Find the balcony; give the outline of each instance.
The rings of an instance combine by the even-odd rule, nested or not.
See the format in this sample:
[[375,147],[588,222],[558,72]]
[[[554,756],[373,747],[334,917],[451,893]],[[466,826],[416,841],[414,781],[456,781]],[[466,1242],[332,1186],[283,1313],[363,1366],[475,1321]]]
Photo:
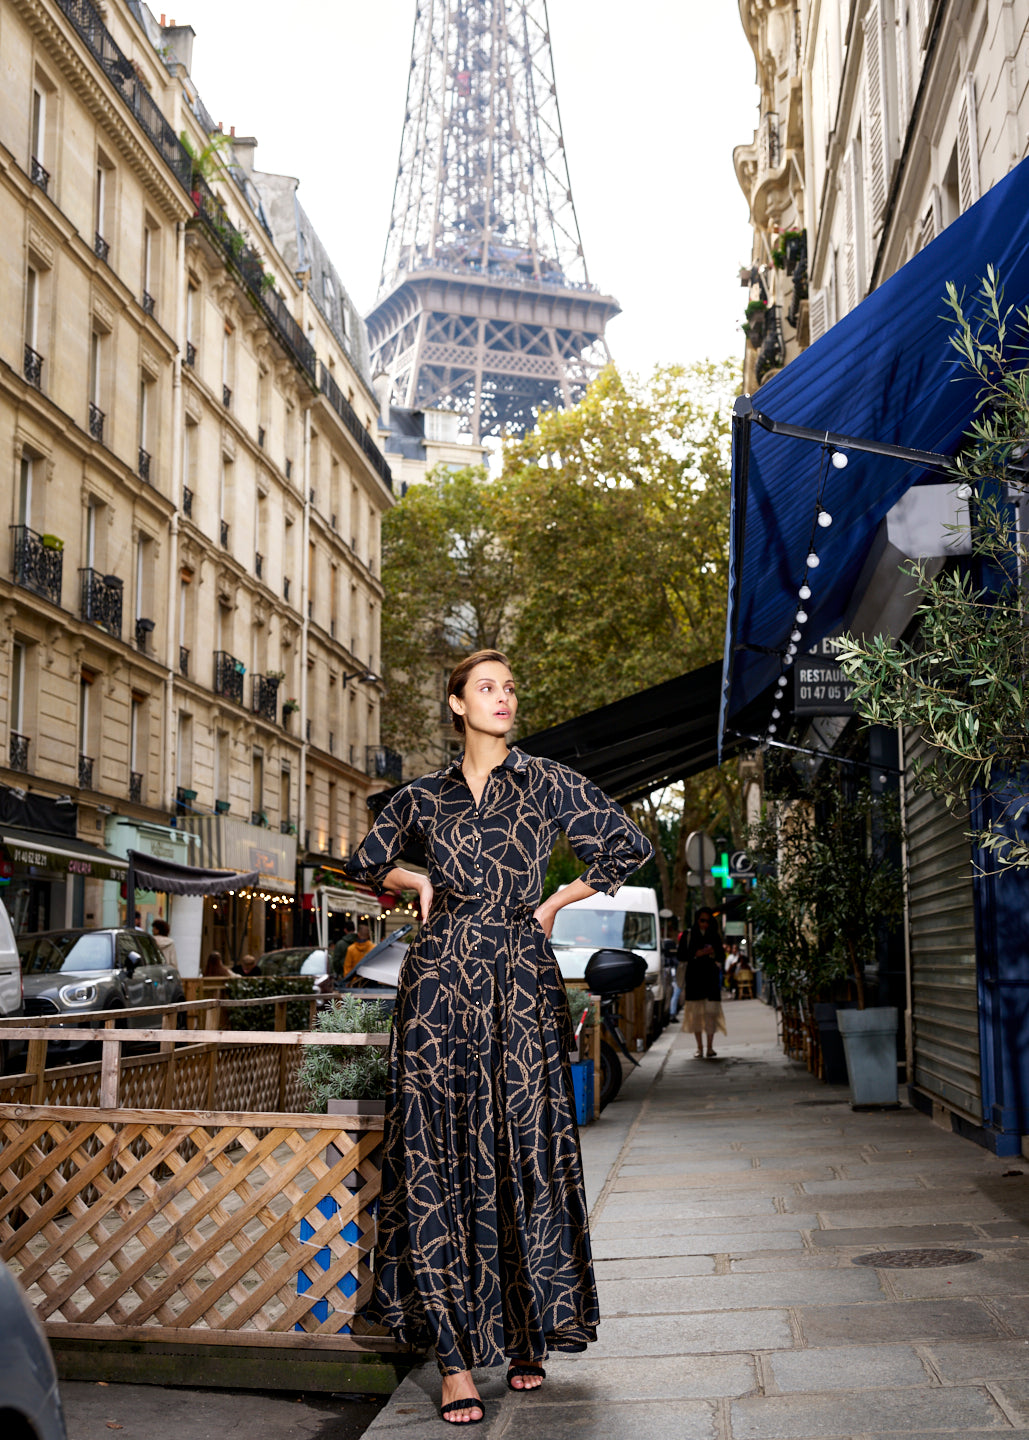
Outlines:
[[387,487],[392,490],[392,476],[390,468],[383,455],[345,396],[323,363],[318,361],[318,386],[330,404]]
[[94,251],[98,258],[106,262],[109,260],[110,243],[97,231],[94,238]]
[[150,481],[151,454],[145,449],[139,446],[137,473],[142,481],[149,483]]
[[153,317],[155,312],[155,300],[153,295],[145,290],[142,295],[142,308],[147,316]]
[[48,188],[50,177],[50,173],[34,155],[30,163],[30,178],[32,183],[42,190],[44,194],[48,193]]
[[41,381],[43,361],[43,357],[27,343],[24,348],[23,373],[26,380],[37,389],[41,388]]
[[192,518],[193,510],[193,491],[187,486],[183,486],[182,507],[183,513],[186,518]]
[[116,638],[121,637],[123,600],[123,581],[114,575],[104,575],[91,568],[86,568],[79,571],[81,579],[81,619],[94,624]]
[[228,385],[223,384],[222,391],[222,400],[223,406],[227,408],[231,406],[232,390]]
[[143,803],[143,793],[144,777],[142,773],[138,772],[130,772],[129,789],[129,797],[131,802],[139,804]]
[[15,583],[59,606],[61,602],[63,563],[63,543],[55,536],[38,534],[26,526],[12,526],[11,530],[13,542],[13,576]]
[[155,623],[152,619],[140,617],[135,620],[135,641],[137,649],[142,653],[147,653],[149,637],[155,629]]
[[9,737],[9,769],[28,774],[29,766],[29,754],[30,738],[12,731]]
[[196,362],[196,347],[193,342],[187,341],[186,346],[185,364],[194,369]]
[[80,789],[93,790],[94,758],[79,754],[78,762],[78,785]]
[[252,678],[252,712],[273,723],[277,722],[278,714],[277,694],[280,682],[278,678],[254,674]]
[[214,691],[241,706],[243,705],[243,685],[246,668],[242,662],[223,650],[214,654],[215,666]]
[[179,670],[182,675],[188,678],[190,671],[190,652],[189,648],[180,645],[179,650]]
[[256,578],[261,579],[263,578],[263,555],[258,551],[255,555],[255,572]]
[[103,436],[105,413],[94,402],[90,402],[88,410],[88,427],[90,435],[99,442],[103,442]]
[[403,758],[401,754],[387,747],[379,746],[366,746],[366,773],[374,778],[389,781],[393,783],[400,783],[402,779]]
[[223,519],[220,522],[220,543],[222,548],[228,548],[229,544],[229,536],[230,530],[229,523]]

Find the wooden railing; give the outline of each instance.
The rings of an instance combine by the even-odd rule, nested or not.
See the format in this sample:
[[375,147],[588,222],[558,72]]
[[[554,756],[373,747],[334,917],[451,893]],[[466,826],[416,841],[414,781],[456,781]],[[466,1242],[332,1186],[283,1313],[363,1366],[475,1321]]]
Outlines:
[[[75,1032],[103,1048],[99,1063],[45,1069],[46,1044],[69,1036],[48,1017],[2,1023],[4,1039],[29,1041],[26,1071],[0,1079],[0,1255],[19,1276],[61,1357],[84,1342],[165,1344],[238,1347],[243,1351],[355,1352],[347,1363],[364,1388],[379,1388],[376,1367],[401,1347],[360,1315],[371,1291],[382,1118],[296,1114],[305,1100],[295,1067],[305,1045],[386,1044],[386,1034],[336,1035],[307,1031],[252,1032],[222,1028],[224,1006],[271,1003],[263,996],[257,1001],[201,1001],[139,1013],[161,1015],[160,1026],[117,1029],[126,1012],[92,1015],[93,1027]],[[339,1388],[341,1371],[323,1366],[324,1386]],[[157,1046],[150,1054],[125,1054],[139,1045]],[[277,998],[283,1014],[293,996]],[[197,1028],[177,1028],[182,1015]],[[270,1361],[258,1368],[268,1381]]]

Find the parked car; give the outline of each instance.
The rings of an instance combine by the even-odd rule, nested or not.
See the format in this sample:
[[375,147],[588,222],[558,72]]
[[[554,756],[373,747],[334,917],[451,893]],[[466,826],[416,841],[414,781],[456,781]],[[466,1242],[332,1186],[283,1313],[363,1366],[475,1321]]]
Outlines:
[[0,1262],[0,1332],[4,1342],[0,1349],[0,1410],[4,1423],[4,1435],[19,1440],[67,1440],[66,1431],[55,1366],[45,1334],[25,1293],[6,1265]]
[[[22,981],[20,963],[14,932],[5,906],[0,901],[0,1017],[20,1016],[23,1012]],[[0,1073],[6,1072],[13,1056],[24,1052],[26,1042],[6,1041],[0,1033]]]
[[258,973],[267,976],[286,976],[309,975],[314,977],[314,992],[320,996],[327,996],[334,990],[334,983],[329,966],[329,953],[325,948],[307,946],[286,948],[266,953],[258,962]]
[[[133,1008],[182,1002],[185,998],[178,970],[166,961],[150,935],[136,928],[108,929],[67,929],[24,935],[16,940],[20,958],[25,1014],[60,1016],[60,1023],[96,1011]],[[88,1040],[51,1041],[47,1051],[69,1056],[90,1046]]]
[[564,980],[584,980],[587,963],[594,951],[607,948],[631,950],[646,961],[647,1011],[647,1030],[651,1040],[655,1039],[669,1019],[672,976],[663,964],[659,939],[660,928],[657,896],[653,888],[625,885],[614,896],[598,893],[564,907],[556,914],[551,940]]

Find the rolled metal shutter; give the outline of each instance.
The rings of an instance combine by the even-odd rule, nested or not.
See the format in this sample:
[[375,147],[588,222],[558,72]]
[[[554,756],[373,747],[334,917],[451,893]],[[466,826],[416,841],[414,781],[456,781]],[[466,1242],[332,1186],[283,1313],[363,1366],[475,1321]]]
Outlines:
[[929,752],[921,738],[910,732],[905,735],[905,789],[908,868],[909,935],[912,988],[913,1083],[921,1090],[981,1122],[982,1112],[973,879],[967,810],[949,811],[942,799],[911,783],[912,766]]

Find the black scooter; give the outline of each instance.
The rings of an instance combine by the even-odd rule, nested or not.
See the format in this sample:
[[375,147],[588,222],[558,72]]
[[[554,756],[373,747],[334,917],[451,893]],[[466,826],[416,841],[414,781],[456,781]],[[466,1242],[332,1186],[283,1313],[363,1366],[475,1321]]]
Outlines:
[[600,1111],[618,1094],[623,1077],[620,1054],[625,1056],[633,1067],[639,1065],[628,1049],[618,1023],[622,1018],[617,1005],[618,996],[631,992],[644,982],[647,970],[647,961],[629,950],[607,948],[593,952],[586,966],[585,980],[588,991],[599,997],[602,1031],[600,1049],[601,1077]]

